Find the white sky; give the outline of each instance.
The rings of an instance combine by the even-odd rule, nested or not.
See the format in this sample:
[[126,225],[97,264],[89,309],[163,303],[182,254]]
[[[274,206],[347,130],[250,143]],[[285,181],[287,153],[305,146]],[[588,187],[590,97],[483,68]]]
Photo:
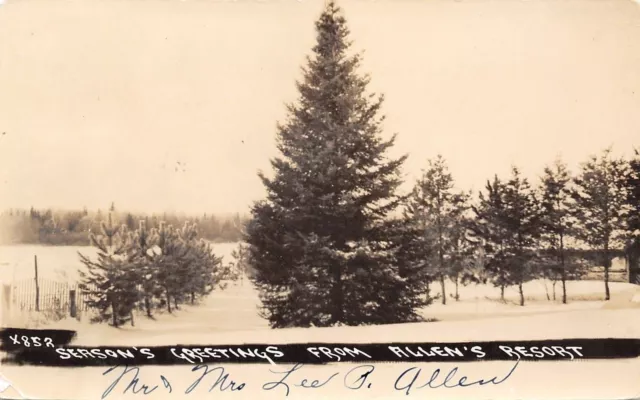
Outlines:
[[[113,200],[119,208],[150,211],[245,212],[250,202],[264,195],[256,170],[269,168],[268,160],[275,154],[275,123],[284,118],[284,103],[296,99],[295,82],[300,76],[299,69],[314,43],[314,23],[324,3],[319,0],[219,1],[209,0],[6,0],[0,8],[0,132],[7,132],[0,137],[0,208],[37,206],[106,208]],[[372,74],[372,90],[386,94],[386,131],[399,133],[395,154],[411,153],[404,170],[410,183],[430,158],[442,152],[461,188],[481,188],[494,173],[505,175],[513,162],[533,178],[560,153],[573,168],[588,155],[612,144],[618,153],[629,153],[640,137],[640,6],[628,0],[547,0],[525,1],[503,0],[339,0],[345,11],[356,50],[365,50],[363,70]],[[175,172],[177,160],[187,164],[184,172]]]

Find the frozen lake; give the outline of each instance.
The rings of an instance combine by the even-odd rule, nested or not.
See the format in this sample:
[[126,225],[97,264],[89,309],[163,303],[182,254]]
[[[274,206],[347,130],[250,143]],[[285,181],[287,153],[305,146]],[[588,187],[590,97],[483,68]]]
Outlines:
[[[97,249],[89,246],[54,246],[32,245],[0,245],[0,281],[8,282],[34,278],[34,256],[37,256],[38,264],[38,273],[40,278],[68,282],[75,282],[78,278],[77,269],[83,267],[79,259],[78,252],[93,258],[97,253]],[[231,252],[236,248],[238,243],[211,243],[216,256],[222,256],[225,263],[231,261]]]

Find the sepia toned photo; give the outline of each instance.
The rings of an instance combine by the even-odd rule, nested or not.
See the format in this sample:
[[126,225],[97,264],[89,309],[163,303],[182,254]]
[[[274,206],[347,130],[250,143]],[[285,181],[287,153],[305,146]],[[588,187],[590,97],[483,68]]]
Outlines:
[[640,3],[629,0],[3,0],[0,4],[0,285],[3,360],[0,364],[0,399],[330,398],[625,399],[640,397]]

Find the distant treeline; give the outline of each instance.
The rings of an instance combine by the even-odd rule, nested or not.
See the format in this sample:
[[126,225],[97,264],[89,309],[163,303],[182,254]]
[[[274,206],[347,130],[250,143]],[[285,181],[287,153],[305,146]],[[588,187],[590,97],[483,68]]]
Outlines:
[[100,225],[109,213],[118,225],[125,225],[132,230],[138,227],[140,221],[144,221],[148,229],[159,228],[161,221],[174,226],[183,226],[186,222],[196,223],[201,238],[216,242],[233,242],[241,240],[241,230],[247,218],[238,214],[232,216],[209,214],[205,213],[198,216],[175,213],[143,214],[133,213],[119,210],[112,204],[108,211],[96,210],[73,210],[31,209],[11,209],[3,211],[0,215],[0,244],[36,244],[59,245],[90,245],[89,233],[101,231]]

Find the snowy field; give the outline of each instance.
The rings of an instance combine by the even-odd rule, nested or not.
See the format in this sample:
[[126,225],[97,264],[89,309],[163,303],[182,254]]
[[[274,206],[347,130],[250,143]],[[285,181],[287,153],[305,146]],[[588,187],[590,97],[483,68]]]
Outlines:
[[197,306],[184,306],[175,314],[159,314],[154,321],[139,316],[134,327],[127,326],[117,329],[104,325],[92,325],[82,320],[66,319],[47,326],[53,328],[78,330],[78,344],[95,345],[168,345],[176,343],[177,338],[183,343],[217,343],[268,342],[279,343],[317,341],[341,341],[346,335],[356,342],[387,341],[446,341],[588,337],[637,337],[640,332],[640,303],[631,302],[633,295],[640,292],[640,287],[622,283],[611,283],[612,301],[594,300],[602,297],[603,287],[602,282],[592,281],[570,282],[568,286],[569,304],[546,300],[546,294],[541,281],[530,282],[524,289],[529,293],[527,303],[523,308],[516,304],[517,294],[514,290],[507,292],[507,303],[498,302],[499,290],[485,285],[460,287],[461,301],[449,299],[447,305],[436,303],[422,310],[423,316],[433,322],[361,327],[353,327],[271,330],[258,313],[259,302],[257,293],[246,280],[241,283],[233,283],[225,290],[215,292]]

